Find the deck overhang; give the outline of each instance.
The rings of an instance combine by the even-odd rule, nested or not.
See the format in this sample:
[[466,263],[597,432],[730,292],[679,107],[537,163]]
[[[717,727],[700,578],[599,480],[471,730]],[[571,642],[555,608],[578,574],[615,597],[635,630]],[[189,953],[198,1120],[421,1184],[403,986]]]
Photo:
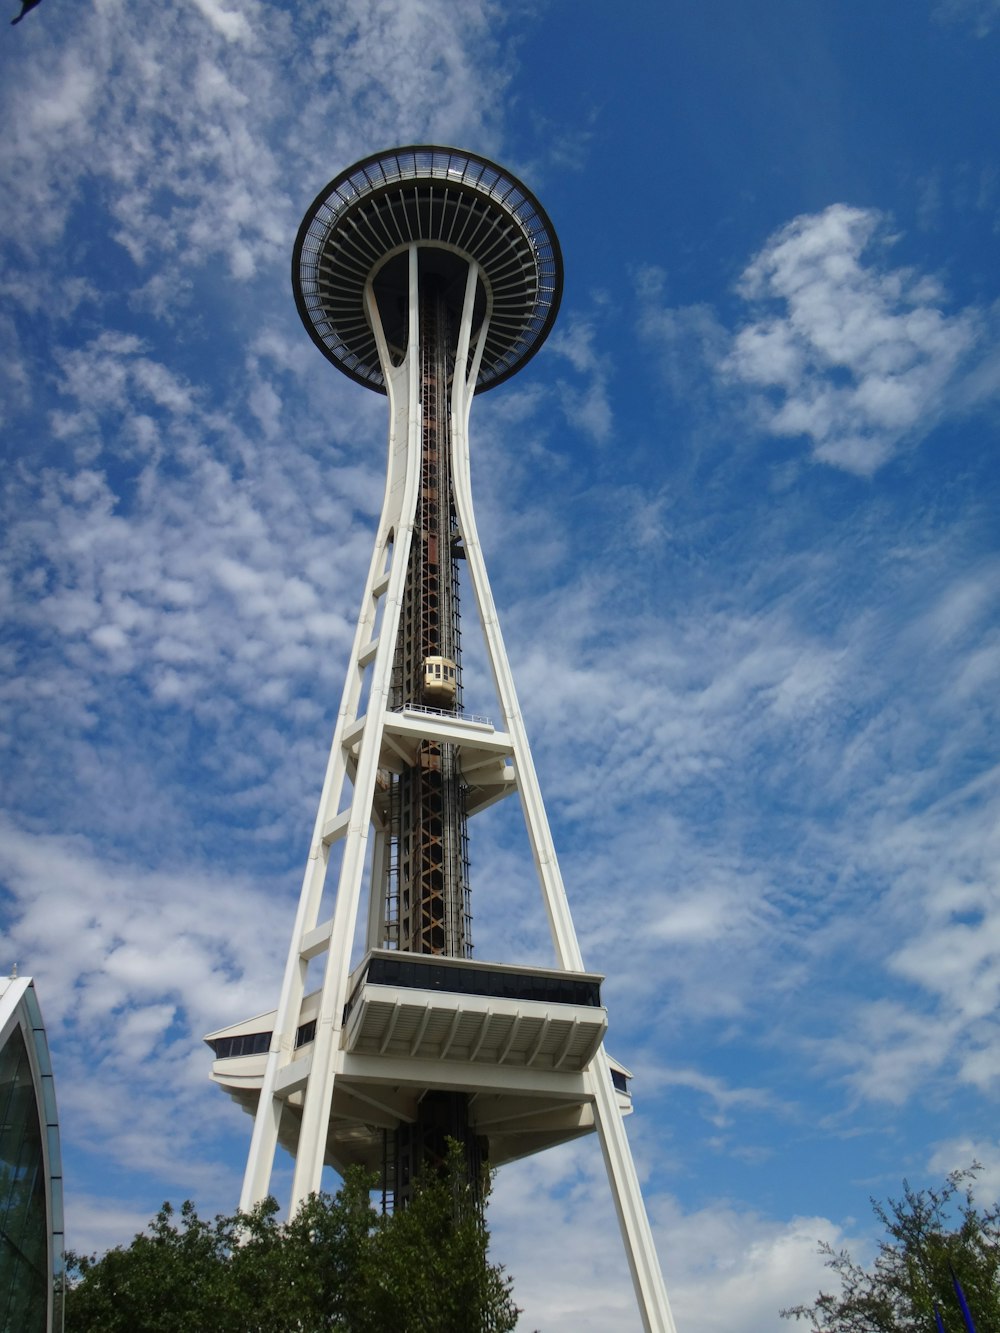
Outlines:
[[[370,952],[352,974],[341,1039],[325,1160],[340,1171],[355,1162],[376,1170],[381,1160],[383,1131],[416,1119],[420,1098],[430,1090],[463,1091],[470,1097],[470,1124],[489,1141],[489,1160],[496,1166],[587,1133],[594,1128],[592,1100],[584,1074],[605,1037],[608,1016],[600,1002],[600,975],[487,963],[471,960],[377,950]],[[273,1044],[274,1012],[214,1032],[205,1039],[218,1053],[211,1075],[245,1110],[254,1115],[269,1049]],[[310,1071],[319,993],[304,1000],[298,1027],[299,1044],[281,1066],[276,1087],[283,1104],[280,1138],[285,1148],[294,1149],[304,1088]],[[620,1111],[631,1111],[626,1070],[612,1062]]]

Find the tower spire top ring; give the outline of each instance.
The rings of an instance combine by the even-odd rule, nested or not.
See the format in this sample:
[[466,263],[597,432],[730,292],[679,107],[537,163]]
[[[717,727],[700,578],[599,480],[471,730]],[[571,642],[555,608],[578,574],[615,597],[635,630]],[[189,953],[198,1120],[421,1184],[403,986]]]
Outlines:
[[[321,190],[305,215],[293,249],[292,280],[297,309],[312,339],[328,358],[354,380],[384,394],[385,383],[374,336],[365,311],[364,290],[370,278],[390,295],[402,276],[402,262],[392,263],[413,244],[434,251],[444,284],[471,260],[479,266],[482,284],[480,301],[490,320],[475,392],[480,392],[508,378],[539,349],[555,320],[562,292],[562,257],[553,226],[538,200],[515,176],[483,156],[454,148],[420,144],[371,155],[340,174]],[[463,262],[449,267],[448,252]]]

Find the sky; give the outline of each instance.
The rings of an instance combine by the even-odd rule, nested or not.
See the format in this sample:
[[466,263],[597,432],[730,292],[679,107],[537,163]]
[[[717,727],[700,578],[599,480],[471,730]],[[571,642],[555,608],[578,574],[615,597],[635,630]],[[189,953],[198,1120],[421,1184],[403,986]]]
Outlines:
[[[252,1122],[211,1083],[204,1033],[274,1006],[382,493],[387,404],[331,368],[301,328],[289,288],[290,252],[300,217],[325,183],[360,157],[405,143],[451,143],[498,160],[537,193],[561,238],[566,284],[557,327],[531,364],[472,408],[473,484],[487,561],[587,968],[605,974],[609,1051],[635,1074],[629,1132],[678,1327],[707,1333],[767,1333],[824,1282],[820,1240],[870,1257],[876,1231],[868,1203],[979,1160],[982,1200],[1000,1195],[1000,765],[998,761],[1000,304],[999,0],[626,0],[625,4],[419,0],[46,0],[0,36],[0,396],[3,427],[0,676],[0,968],[34,976],[54,1055],[66,1182],[67,1244],[85,1252],[128,1241],[164,1200],[194,1199],[205,1216],[235,1209]],[[494,1256],[512,1271],[524,1326],[548,1333],[628,1333],[640,1327],[598,1146],[593,1137],[499,1172],[490,1209]],[[515,801],[471,823],[476,956],[545,965],[552,951]],[[465,622],[467,709],[492,712],[470,613]]]

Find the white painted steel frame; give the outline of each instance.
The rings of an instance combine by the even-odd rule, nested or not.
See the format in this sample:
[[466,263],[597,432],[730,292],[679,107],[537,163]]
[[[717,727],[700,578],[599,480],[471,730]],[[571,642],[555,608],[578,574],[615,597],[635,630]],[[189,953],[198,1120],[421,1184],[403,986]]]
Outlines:
[[[388,834],[378,828],[374,808],[376,777],[385,736],[393,662],[419,486],[421,446],[418,245],[409,246],[408,348],[400,366],[392,365],[369,276],[364,295],[384,374],[390,409],[389,454],[384,502],[318,812],[256,1116],[241,1203],[246,1210],[268,1194],[284,1094],[292,1086],[305,1088],[291,1199],[292,1210],[320,1186],[335,1079],[345,1068],[342,1027],[350,975],[351,950],[364,881],[370,829],[375,828],[367,936],[369,949],[382,943],[381,866]],[[472,347],[473,314],[480,269],[470,261],[459,333],[451,402],[452,477],[457,518],[505,731],[509,737],[517,787],[559,967],[568,971],[585,971],[534,767],[476,527],[471,490],[468,421],[489,319],[489,307]],[[584,1073],[643,1323],[646,1333],[676,1333],[605,1050],[602,1044]],[[309,958],[325,950],[327,957],[315,1037],[310,1054],[296,1058],[294,1046]],[[330,848],[336,839],[344,842],[334,915],[320,927],[318,921]],[[347,776],[354,782],[349,806],[340,805]],[[364,714],[364,684],[371,674]]]

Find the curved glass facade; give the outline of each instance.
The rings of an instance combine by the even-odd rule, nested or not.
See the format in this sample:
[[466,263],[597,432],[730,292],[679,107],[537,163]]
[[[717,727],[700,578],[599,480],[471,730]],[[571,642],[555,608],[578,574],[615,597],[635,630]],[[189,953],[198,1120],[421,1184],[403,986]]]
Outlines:
[[29,979],[0,981],[0,1333],[58,1333],[62,1329],[63,1241],[61,1162],[52,1072],[45,1032],[33,985]]

